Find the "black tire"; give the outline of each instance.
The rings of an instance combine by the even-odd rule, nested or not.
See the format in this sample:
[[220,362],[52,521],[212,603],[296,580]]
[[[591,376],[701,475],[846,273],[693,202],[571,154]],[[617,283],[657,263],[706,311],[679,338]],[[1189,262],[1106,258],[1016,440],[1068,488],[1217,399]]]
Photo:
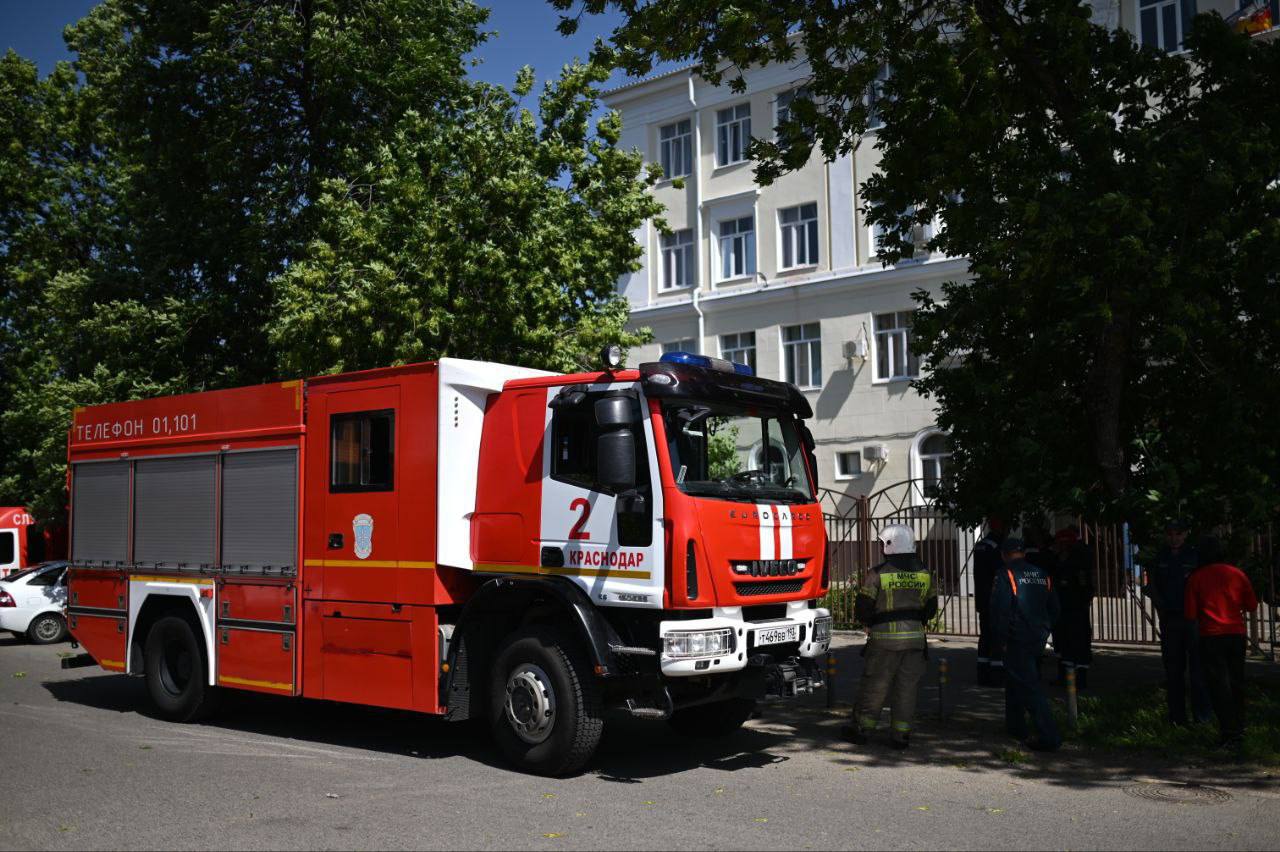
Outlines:
[[217,690],[207,684],[207,665],[204,651],[193,627],[186,619],[176,616],[166,616],[157,621],[149,632],[144,650],[147,687],[158,714],[167,720],[179,722],[192,722],[204,718],[212,711]]
[[604,729],[599,688],[580,644],[560,632],[544,627],[535,627],[512,634],[497,652],[490,682],[489,718],[493,736],[504,755],[521,770],[541,775],[560,776],[579,771],[593,755]]
[[701,738],[716,738],[728,736],[737,731],[750,718],[756,707],[755,700],[738,698],[699,705],[675,711],[669,722],[672,728],[682,735]]
[[67,627],[65,619],[58,613],[46,612],[38,615],[33,619],[27,630],[26,637],[31,643],[39,645],[53,644],[65,640],[67,633]]

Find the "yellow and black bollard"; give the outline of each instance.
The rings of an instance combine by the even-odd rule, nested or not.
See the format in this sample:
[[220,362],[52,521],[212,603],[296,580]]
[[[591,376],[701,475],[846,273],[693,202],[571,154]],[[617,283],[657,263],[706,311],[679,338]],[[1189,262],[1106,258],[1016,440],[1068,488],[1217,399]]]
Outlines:
[[832,708],[835,704],[835,689],[836,659],[834,653],[829,651],[826,662],[827,666],[826,672],[827,674],[827,707]]
[[1075,666],[1071,663],[1067,663],[1065,669],[1065,677],[1068,719],[1070,727],[1074,729],[1077,725],[1078,711],[1076,676]]
[[949,668],[947,658],[940,658],[939,663],[938,677],[939,691],[938,695],[939,711],[939,717],[940,721],[945,721],[946,717],[946,696],[947,686],[949,679]]

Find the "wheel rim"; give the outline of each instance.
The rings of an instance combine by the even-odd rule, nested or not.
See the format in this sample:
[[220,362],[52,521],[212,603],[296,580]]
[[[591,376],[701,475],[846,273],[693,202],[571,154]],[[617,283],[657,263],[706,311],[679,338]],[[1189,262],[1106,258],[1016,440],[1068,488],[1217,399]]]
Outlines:
[[165,643],[160,666],[160,681],[165,690],[172,695],[178,696],[184,693],[190,682],[194,666],[192,655],[183,642],[171,640]]
[[51,641],[57,638],[61,630],[60,626],[56,619],[47,617],[39,619],[35,626],[35,633],[38,639],[45,641]]
[[525,663],[516,668],[509,677],[506,687],[505,716],[516,734],[526,743],[539,744],[549,737],[554,727],[556,716],[555,696],[550,677],[538,666]]

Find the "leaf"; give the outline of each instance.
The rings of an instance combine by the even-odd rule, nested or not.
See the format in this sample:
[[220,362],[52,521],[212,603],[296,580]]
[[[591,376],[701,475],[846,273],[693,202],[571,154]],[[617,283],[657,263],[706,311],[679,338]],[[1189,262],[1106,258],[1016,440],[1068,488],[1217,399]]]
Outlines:
[[753,821],[757,823],[767,823],[769,818],[764,817],[756,817]]
[[554,839],[562,837],[562,834],[558,833],[545,833],[541,836],[548,839]]
[[26,672],[21,671],[13,673],[12,677],[16,679],[21,679],[26,677]]
[[929,811],[930,807],[927,805],[915,806],[915,809],[919,811]]

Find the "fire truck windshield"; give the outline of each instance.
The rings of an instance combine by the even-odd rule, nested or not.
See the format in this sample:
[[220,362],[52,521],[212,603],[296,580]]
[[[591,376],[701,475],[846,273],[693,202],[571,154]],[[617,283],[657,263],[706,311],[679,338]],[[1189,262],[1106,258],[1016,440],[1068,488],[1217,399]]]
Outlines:
[[789,412],[770,411],[739,405],[680,399],[663,401],[663,411],[672,473],[680,490],[691,495],[753,502],[806,503],[813,501],[813,491],[804,461],[804,449],[794,416]]

